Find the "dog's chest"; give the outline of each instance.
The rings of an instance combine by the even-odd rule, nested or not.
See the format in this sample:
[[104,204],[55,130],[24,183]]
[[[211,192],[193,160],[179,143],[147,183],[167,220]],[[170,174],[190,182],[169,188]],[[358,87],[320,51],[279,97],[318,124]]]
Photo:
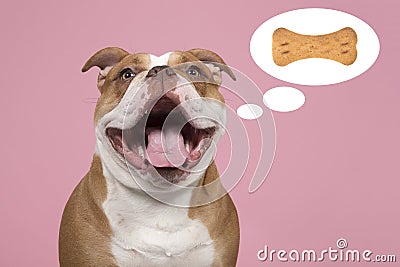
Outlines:
[[199,221],[188,218],[187,209],[172,207],[158,202],[151,199],[147,196],[140,196],[136,197],[121,191],[117,193],[109,190],[109,194],[107,199],[103,205],[104,210],[109,220],[111,226],[112,234],[111,246],[113,255],[119,266],[211,266],[214,256],[214,245],[207,228]]

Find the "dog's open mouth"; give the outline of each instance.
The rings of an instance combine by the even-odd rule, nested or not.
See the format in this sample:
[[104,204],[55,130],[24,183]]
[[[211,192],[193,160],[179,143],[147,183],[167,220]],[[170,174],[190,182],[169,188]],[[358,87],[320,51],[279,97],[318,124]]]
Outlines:
[[196,127],[192,120],[188,122],[182,111],[177,110],[167,119],[168,123],[165,123],[167,118],[170,113],[178,105],[173,101],[164,95],[157,102],[152,109],[148,117],[144,116],[133,128],[123,130],[115,128],[107,128],[106,133],[114,149],[128,161],[132,165],[138,168],[145,169],[151,164],[161,176],[170,182],[175,183],[179,182],[187,171],[198,163],[210,145],[215,132],[216,127],[202,128]]

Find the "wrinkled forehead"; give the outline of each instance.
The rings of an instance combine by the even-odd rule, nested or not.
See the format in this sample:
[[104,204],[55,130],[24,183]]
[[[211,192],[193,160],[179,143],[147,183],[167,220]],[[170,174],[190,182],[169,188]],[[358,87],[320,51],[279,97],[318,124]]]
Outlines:
[[196,61],[199,62],[197,58],[191,54],[183,51],[175,51],[173,52],[169,52],[164,54],[160,56],[144,53],[140,53],[132,54],[126,57],[122,60],[118,64],[114,66],[113,71],[118,71],[128,66],[135,69],[137,72],[149,70],[156,66],[175,66],[183,63]]

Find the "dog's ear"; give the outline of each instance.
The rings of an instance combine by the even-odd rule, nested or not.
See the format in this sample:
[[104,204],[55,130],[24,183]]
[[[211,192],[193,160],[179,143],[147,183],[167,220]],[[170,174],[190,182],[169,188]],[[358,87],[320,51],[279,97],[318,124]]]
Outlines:
[[221,75],[221,71],[223,71],[227,73],[235,82],[236,78],[234,74],[230,68],[226,65],[224,61],[219,55],[212,51],[204,49],[198,48],[195,49],[192,49],[185,52],[187,52],[193,55],[198,59],[205,62],[206,64],[210,69],[213,74],[215,81],[219,84],[221,84],[222,80]]
[[100,68],[98,79],[98,87],[101,92],[101,87],[104,83],[106,77],[108,73],[113,66],[119,62],[129,54],[128,52],[120,48],[116,47],[107,47],[97,52],[91,57],[89,59],[82,68],[82,72],[86,72],[93,67],[96,66]]

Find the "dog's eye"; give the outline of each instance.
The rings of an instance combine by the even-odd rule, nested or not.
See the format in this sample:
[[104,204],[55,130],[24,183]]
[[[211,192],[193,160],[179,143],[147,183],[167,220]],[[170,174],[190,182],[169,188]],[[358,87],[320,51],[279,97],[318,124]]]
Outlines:
[[200,75],[200,69],[196,66],[191,66],[187,71],[187,73],[191,76],[195,77],[199,77]]
[[136,76],[136,75],[131,69],[127,68],[128,69],[123,69],[125,70],[121,71],[120,77],[121,75],[122,80],[127,80],[132,78]]

